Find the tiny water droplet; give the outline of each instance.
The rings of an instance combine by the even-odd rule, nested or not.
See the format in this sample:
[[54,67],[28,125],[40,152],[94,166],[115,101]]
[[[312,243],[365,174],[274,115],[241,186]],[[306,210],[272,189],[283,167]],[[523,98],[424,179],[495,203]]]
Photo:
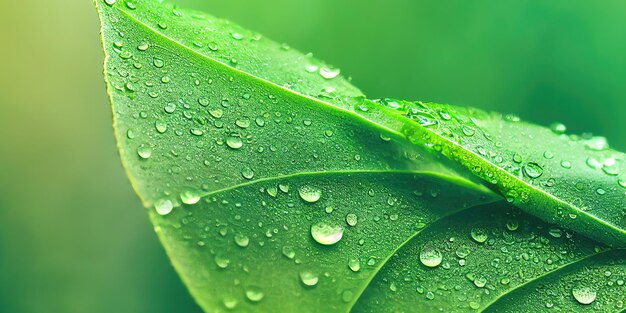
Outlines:
[[303,185],[305,186],[301,186],[298,190],[300,197],[305,201],[311,203],[317,202],[320,198],[322,194],[321,190],[318,188],[307,185]]
[[341,226],[337,226],[329,225],[323,222],[319,222],[312,225],[310,231],[311,235],[315,241],[323,245],[331,245],[335,244],[341,240],[343,236],[343,229]]
[[346,223],[350,226],[355,226],[357,224],[358,220],[356,214],[350,213],[346,215]]
[[360,271],[360,267],[361,268],[359,259],[355,258],[351,258],[348,262],[348,266],[353,272],[357,272]]
[[560,123],[554,123],[550,125],[550,129],[555,133],[557,134],[561,134],[565,133],[566,129],[566,127],[564,124]]

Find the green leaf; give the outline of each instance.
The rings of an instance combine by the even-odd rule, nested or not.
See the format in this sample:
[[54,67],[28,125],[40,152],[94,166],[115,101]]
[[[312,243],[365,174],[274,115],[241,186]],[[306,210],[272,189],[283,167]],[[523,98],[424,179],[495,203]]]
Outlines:
[[[626,297],[624,282],[626,275],[625,250],[610,251],[594,242],[576,235],[572,232],[540,221],[533,217],[502,204],[495,204],[469,209],[431,224],[404,246],[388,261],[362,296],[352,312],[449,312],[531,312],[549,309],[566,312],[589,310],[608,312],[621,310]],[[596,294],[593,304],[578,302],[572,293],[577,293],[583,287]],[[440,265],[429,268],[420,258],[437,255]]]
[[[613,252],[585,238],[569,238],[571,234],[512,210],[472,175],[423,148],[419,131],[430,134],[424,118],[417,125],[396,112],[373,105],[332,67],[229,22],[157,1],[98,0],[96,4],[102,25],[106,80],[114,117],[114,128],[121,159],[131,182],[143,202],[172,263],[200,306],[208,313],[234,310],[246,312],[339,312],[395,309],[419,312],[431,309],[458,309],[475,307],[495,309],[507,301],[532,302],[538,286],[554,285],[559,290],[566,290],[556,278],[579,277],[578,270],[609,269],[621,278],[620,252]],[[476,278],[455,275],[469,269],[489,275],[510,275],[510,282],[503,287],[476,286]],[[603,305],[617,304],[620,296],[605,296],[624,284],[616,281],[608,289],[596,289]],[[474,248],[461,265],[454,259],[451,248],[461,244]],[[471,228],[478,224],[489,230],[482,244],[471,241]],[[436,299],[426,299],[412,283],[426,280]],[[415,280],[404,280],[391,288],[390,282],[402,273],[413,275]],[[443,301],[444,292],[465,302]],[[496,258],[501,258],[496,269],[487,271]],[[418,259],[427,242],[430,250]],[[502,224],[519,230],[502,231]],[[610,231],[600,239],[617,237]],[[585,214],[578,221],[592,220]]]
[[[106,59],[105,72],[114,115],[114,127],[121,157],[131,182],[149,211],[156,230],[177,270],[202,308],[209,313],[235,306],[243,310],[293,311],[306,306],[310,312],[346,311],[395,249],[430,222],[464,208],[495,200],[487,189],[457,176],[420,151],[399,133],[362,118],[344,107],[360,94],[342,79],[326,73],[309,73],[311,63],[324,68],[321,63],[231,24],[206,15],[148,1],[118,2],[110,5],[98,1]],[[343,240],[325,247],[334,236],[315,238],[314,233],[343,228]],[[285,295],[297,296],[299,301],[284,301]]]
[[[485,112],[477,109],[430,103],[383,100],[367,106],[373,112],[366,112],[394,129],[399,129],[419,146],[424,147],[444,156],[491,184],[510,202],[532,214],[543,219],[580,232],[590,237],[615,246],[626,247],[626,158],[624,154],[610,149],[604,137],[567,135],[563,125],[556,125],[549,129],[521,121],[518,117]],[[396,112],[395,117],[390,117],[389,112]]]

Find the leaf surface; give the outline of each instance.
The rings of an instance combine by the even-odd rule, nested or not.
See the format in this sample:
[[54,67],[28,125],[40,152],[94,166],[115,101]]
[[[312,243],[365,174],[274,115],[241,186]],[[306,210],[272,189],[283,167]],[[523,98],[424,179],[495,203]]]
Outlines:
[[[177,270],[202,308],[208,312],[236,307],[243,311],[294,311],[304,306],[311,312],[347,311],[390,254],[428,223],[464,208],[495,200],[488,189],[457,176],[420,151],[400,134],[347,110],[344,101],[360,94],[340,77],[330,77],[327,72],[309,73],[310,64],[322,64],[228,23],[209,16],[149,1],[117,2],[111,5],[98,1],[106,60],[105,70],[114,116],[114,124],[119,151],[131,182],[150,213],[155,228]],[[342,230],[342,241],[326,246],[338,229]],[[298,301],[283,301],[286,295],[298,297]],[[314,233],[327,232],[317,239]]]
[[[575,276],[588,263],[620,273],[623,264],[615,261],[621,252],[606,252],[604,247],[559,228],[561,236],[544,236],[551,226],[511,209],[464,168],[452,166],[448,157],[479,173],[469,163],[506,177],[482,158],[469,159],[462,156],[463,148],[447,154],[449,140],[438,142],[441,120],[433,130],[424,118],[407,119],[405,113],[368,102],[360,91],[339,75],[339,70],[229,22],[157,1],[98,0],[96,4],[102,23],[102,36],[106,59],[105,74],[114,116],[114,127],[120,155],[130,181],[147,208],[156,231],[175,267],[197,302],[207,312],[336,312],[380,310],[380,304],[407,312],[473,308],[499,310],[506,301],[531,301],[539,279],[560,288],[556,273]],[[542,174],[527,183],[524,179],[526,160],[515,176],[500,187],[525,182],[514,202],[531,213],[576,229],[589,225],[588,235],[612,243],[621,240],[619,216],[604,205],[622,205],[618,187],[602,189],[610,202],[595,201],[596,207],[568,206],[558,214],[575,215],[578,220],[558,218],[536,209],[540,200],[546,205],[556,203],[541,197],[549,192],[532,186],[548,171],[541,162]],[[501,140],[519,129],[473,111],[457,115],[482,127]],[[602,170],[620,185],[622,180],[610,170],[622,163],[623,155],[603,150]],[[443,253],[441,262],[425,269],[419,255],[426,244]],[[483,244],[471,243],[467,228],[478,222],[491,232]],[[496,270],[484,271],[486,286],[473,288],[477,278],[458,277],[465,269],[479,272],[492,266],[498,258]],[[518,232],[501,231],[504,219],[519,218]],[[451,249],[460,245],[471,248],[470,254],[456,260]],[[412,283],[420,281],[437,297],[431,299]],[[390,287],[402,272],[415,277]],[[502,286],[496,284],[496,275],[504,275],[511,280]],[[445,158],[427,151],[431,148],[444,151]],[[619,297],[601,298],[617,306]],[[459,302],[444,301],[444,295],[457,297]],[[493,144],[508,154],[511,147]],[[429,113],[443,114],[434,104]],[[564,188],[563,195],[575,195],[574,191]],[[571,186],[572,177],[563,174]],[[558,302],[564,308],[572,303]],[[481,207],[498,201],[499,205]]]
[[[567,135],[563,125],[556,125],[551,129],[524,122],[517,117],[485,112],[477,109],[431,103],[399,101],[387,99],[365,106],[373,111],[364,113],[374,115],[390,128],[398,129],[418,145],[442,155],[481,178],[496,189],[510,202],[532,214],[546,220],[577,231],[597,240],[616,246],[626,246],[626,158],[624,154],[610,149],[604,137]],[[396,111],[396,116],[391,119],[391,111]]]
[[[548,224],[510,207],[506,204],[493,204],[466,210],[431,224],[400,249],[385,265],[356,304],[352,312],[437,312],[441,311],[462,312],[530,312],[550,309],[571,312],[596,309],[605,312],[618,311],[626,300],[624,250],[609,250],[595,242],[553,225]],[[590,289],[596,296],[592,305],[582,304],[572,295],[582,288]],[[440,264],[434,267],[428,267],[428,255],[436,255]]]

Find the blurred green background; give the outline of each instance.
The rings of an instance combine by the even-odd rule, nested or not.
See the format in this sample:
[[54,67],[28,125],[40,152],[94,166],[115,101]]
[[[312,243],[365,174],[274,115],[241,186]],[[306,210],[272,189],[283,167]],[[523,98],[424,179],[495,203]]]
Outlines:
[[[90,0],[57,0],[53,1],[4,1],[0,16],[0,312],[199,312],[171,267],[152,230],[146,214],[131,189],[118,160],[111,129],[111,118],[101,73],[103,58],[100,48],[97,17]],[[179,0],[179,4],[204,10],[236,22],[305,52],[312,51],[320,58],[338,66],[369,96],[428,100],[473,106],[516,114],[543,125],[556,121],[564,122],[572,133],[589,132],[607,136],[614,147],[626,151],[626,1],[445,1],[391,0],[381,1],[341,0]]]

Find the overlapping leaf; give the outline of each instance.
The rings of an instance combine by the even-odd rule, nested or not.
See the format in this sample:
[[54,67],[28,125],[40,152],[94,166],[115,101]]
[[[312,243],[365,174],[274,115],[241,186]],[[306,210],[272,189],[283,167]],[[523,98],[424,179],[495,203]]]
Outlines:
[[[531,296],[539,282],[553,284],[561,291],[569,289],[559,285],[558,277],[575,277],[585,263],[616,272],[610,289],[595,288],[599,300],[594,305],[603,309],[616,309],[622,298],[606,294],[619,289],[623,263],[612,262],[621,252],[609,252],[600,245],[557,228],[546,237],[547,225],[514,211],[505,203],[483,207],[475,207],[498,199],[473,176],[422,146],[447,147],[422,134],[432,131],[422,113],[412,119],[366,100],[361,92],[340,76],[338,70],[221,19],[156,1],[97,0],[96,5],[101,18],[107,85],[112,102],[115,132],[122,160],[132,183],[146,207],[170,258],[195,299],[205,311],[280,312],[331,312],[396,310],[422,312],[429,309],[494,310],[515,299],[537,305]],[[570,226],[590,225],[606,234],[594,237],[619,242],[619,216],[599,202],[602,213],[587,213]],[[605,173],[615,181],[621,154],[605,154],[600,161]],[[485,272],[485,285],[473,275],[459,276],[463,271],[484,269],[497,258],[497,270]],[[487,239],[478,244],[468,229],[479,224]],[[550,216],[533,210],[539,200],[515,203],[548,220]],[[505,275],[511,281],[501,287],[491,275]],[[553,305],[567,309],[580,304],[553,300]],[[472,251],[462,257],[450,253],[461,246]],[[619,205],[619,193],[610,193],[607,198]],[[527,160],[516,173],[530,173]],[[550,165],[535,162],[541,169],[546,176]],[[562,188],[564,194],[575,194],[575,189]],[[594,217],[605,219],[605,226],[595,222]],[[564,209],[569,215],[581,206]],[[606,194],[618,190],[602,187]],[[459,301],[441,301],[454,296]],[[501,233],[503,223],[511,227]]]

